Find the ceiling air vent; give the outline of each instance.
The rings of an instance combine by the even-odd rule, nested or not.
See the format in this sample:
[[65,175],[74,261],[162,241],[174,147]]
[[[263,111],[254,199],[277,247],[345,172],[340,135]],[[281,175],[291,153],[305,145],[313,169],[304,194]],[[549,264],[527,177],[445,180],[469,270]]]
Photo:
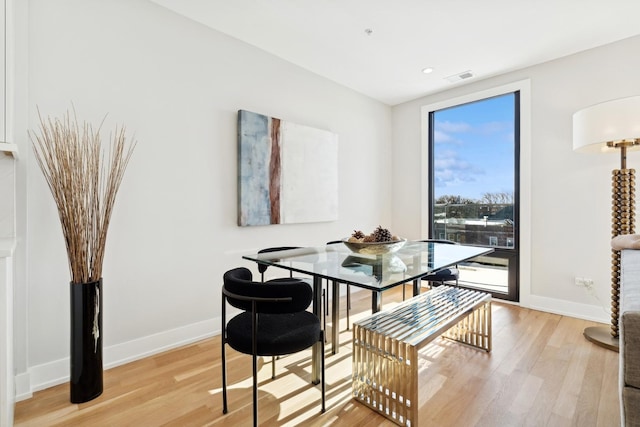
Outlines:
[[453,83],[473,77],[473,73],[469,70],[463,72],[444,78],[449,82]]

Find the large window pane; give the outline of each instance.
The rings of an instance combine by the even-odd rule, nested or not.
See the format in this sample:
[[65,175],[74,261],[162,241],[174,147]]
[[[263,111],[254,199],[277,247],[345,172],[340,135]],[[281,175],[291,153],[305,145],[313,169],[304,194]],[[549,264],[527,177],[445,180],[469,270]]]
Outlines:
[[453,240],[461,243],[508,248],[513,248],[516,242],[514,228],[514,200],[515,178],[514,163],[515,153],[514,134],[514,93],[503,95],[432,112],[433,136],[433,237]]
[[430,237],[449,240],[464,244],[493,247],[495,252],[459,265],[459,284],[466,287],[477,288],[491,292],[495,297],[518,301],[518,207],[519,93],[513,92],[429,112],[429,163]]

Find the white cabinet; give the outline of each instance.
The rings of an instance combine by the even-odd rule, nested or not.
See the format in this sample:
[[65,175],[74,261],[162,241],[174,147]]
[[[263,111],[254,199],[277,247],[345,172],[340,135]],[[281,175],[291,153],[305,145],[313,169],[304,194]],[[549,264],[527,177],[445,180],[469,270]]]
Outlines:
[[0,152],[16,158],[18,154],[17,145],[11,141],[12,137],[11,130],[12,109],[10,107],[13,101],[12,72],[13,57],[12,38],[13,27],[12,26],[12,0],[0,0],[0,98],[2,101],[0,103]]
[[13,364],[13,255],[13,251],[14,243],[9,240],[0,240],[0,427],[9,427],[13,425],[15,397],[14,373]]
[[0,141],[7,142],[6,128],[7,86],[7,31],[6,0],[0,0],[0,80],[0,97],[3,101],[0,104]]
[[[0,195],[2,202],[2,209],[0,209],[0,427],[9,427],[13,425],[15,397],[15,380],[13,354],[14,350],[13,339],[13,253],[15,245],[15,170],[14,160],[5,160],[4,155],[0,153],[3,158],[0,162]],[[10,138],[9,125],[11,119],[9,108],[12,104],[11,69],[13,51],[11,47],[13,0],[0,0],[0,92],[2,101],[0,103],[0,149],[6,155],[17,157],[16,145],[5,142]]]

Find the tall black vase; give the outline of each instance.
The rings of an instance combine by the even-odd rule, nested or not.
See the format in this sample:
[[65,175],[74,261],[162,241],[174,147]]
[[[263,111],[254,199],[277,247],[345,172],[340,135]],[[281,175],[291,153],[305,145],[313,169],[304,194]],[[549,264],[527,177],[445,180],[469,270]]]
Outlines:
[[89,401],[99,396],[103,390],[102,336],[102,279],[94,282],[86,283],[70,283],[71,330],[70,349],[70,402],[75,403],[81,403]]

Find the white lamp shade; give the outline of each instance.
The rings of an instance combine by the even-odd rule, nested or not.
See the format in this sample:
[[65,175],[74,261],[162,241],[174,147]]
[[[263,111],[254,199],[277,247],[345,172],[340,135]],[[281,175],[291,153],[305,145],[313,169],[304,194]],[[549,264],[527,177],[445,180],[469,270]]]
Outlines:
[[594,151],[598,152],[615,151],[614,147],[609,149],[605,143],[615,141],[632,140],[640,138],[640,96],[634,96],[605,102],[591,106],[577,112],[573,116],[573,149],[580,151]]

